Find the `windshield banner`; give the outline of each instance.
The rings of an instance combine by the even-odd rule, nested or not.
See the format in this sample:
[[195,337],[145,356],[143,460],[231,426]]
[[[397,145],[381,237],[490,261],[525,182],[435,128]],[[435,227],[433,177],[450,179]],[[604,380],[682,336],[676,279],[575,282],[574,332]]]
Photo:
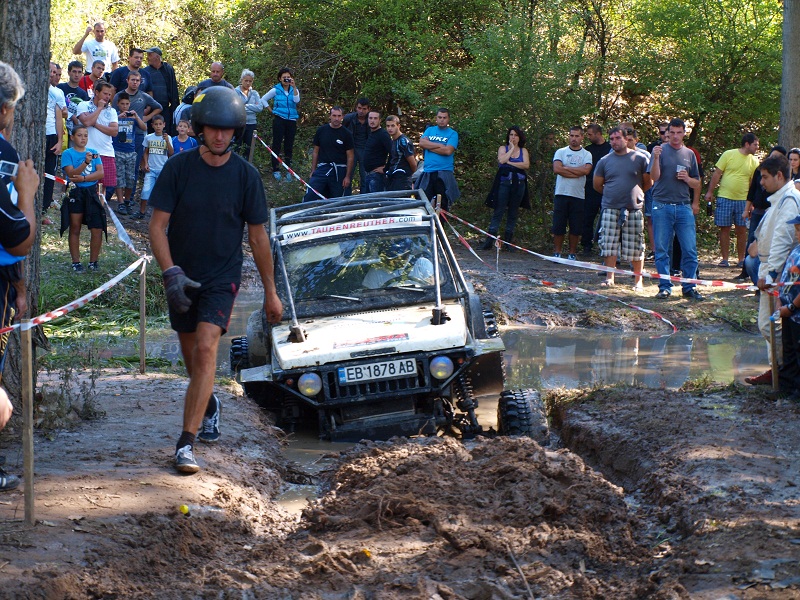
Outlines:
[[422,215],[393,215],[385,217],[370,219],[363,219],[307,228],[281,234],[283,238],[280,243],[284,244],[308,240],[316,238],[347,233],[355,231],[383,230],[389,228],[415,226],[428,226]]

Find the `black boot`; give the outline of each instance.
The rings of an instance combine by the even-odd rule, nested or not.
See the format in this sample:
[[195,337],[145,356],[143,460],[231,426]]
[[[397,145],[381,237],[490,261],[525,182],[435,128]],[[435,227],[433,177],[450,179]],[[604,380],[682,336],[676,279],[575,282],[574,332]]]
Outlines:
[[495,239],[487,236],[487,237],[483,243],[480,248],[482,250],[487,250],[491,249],[494,245],[495,243]]
[[516,248],[508,244],[513,243],[513,236],[511,235],[507,235],[503,238],[503,240],[509,243],[503,245],[502,249],[505,251],[510,252],[516,252]]

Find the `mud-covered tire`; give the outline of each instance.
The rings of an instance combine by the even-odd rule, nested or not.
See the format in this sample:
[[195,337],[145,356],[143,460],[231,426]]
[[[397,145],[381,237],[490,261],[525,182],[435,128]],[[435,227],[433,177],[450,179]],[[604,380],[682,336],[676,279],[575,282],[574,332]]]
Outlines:
[[498,411],[497,418],[499,435],[522,437],[530,437],[545,446],[549,440],[549,428],[544,404],[538,391],[529,389],[507,390],[502,392],[498,404]]
[[249,361],[248,340],[247,336],[242,336],[231,339],[230,356],[230,363],[231,373],[235,375],[242,370],[250,367]]
[[497,324],[496,318],[492,310],[483,310],[483,317],[485,328],[486,335],[490,338],[495,338],[500,336],[499,330]]

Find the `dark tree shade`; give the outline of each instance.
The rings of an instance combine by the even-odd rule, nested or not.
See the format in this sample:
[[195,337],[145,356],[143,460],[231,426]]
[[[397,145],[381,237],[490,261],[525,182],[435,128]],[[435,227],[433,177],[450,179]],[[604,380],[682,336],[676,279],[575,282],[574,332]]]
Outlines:
[[[50,33],[50,0],[3,0],[0,4],[0,59],[12,65],[25,83],[26,95],[16,108],[14,125],[10,139],[22,159],[32,159],[40,176],[43,174],[45,147],[45,122],[48,92]],[[37,236],[26,263],[26,281],[28,292],[28,316],[35,316],[38,311],[40,239],[40,232],[37,227]],[[18,363],[19,346],[13,342],[12,335],[4,382],[13,401],[19,398],[18,377],[12,366]],[[41,213],[42,184],[36,199],[36,215]]]

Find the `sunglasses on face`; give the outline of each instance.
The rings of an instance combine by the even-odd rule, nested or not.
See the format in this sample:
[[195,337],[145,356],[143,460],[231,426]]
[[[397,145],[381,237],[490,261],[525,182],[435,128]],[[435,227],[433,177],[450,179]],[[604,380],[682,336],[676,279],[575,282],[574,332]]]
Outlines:
[[664,135],[668,133],[667,130],[659,130],[659,134],[662,135]]

